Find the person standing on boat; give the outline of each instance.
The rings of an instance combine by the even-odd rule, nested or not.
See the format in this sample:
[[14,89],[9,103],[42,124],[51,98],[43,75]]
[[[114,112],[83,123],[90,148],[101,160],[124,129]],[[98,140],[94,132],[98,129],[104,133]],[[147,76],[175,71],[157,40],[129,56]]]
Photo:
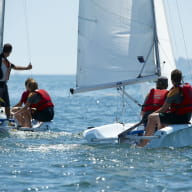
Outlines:
[[10,44],[5,44],[3,47],[2,53],[0,55],[0,61],[1,59],[0,66],[0,97],[4,100],[5,104],[5,110],[7,118],[11,117],[10,116],[10,102],[9,95],[8,91],[7,82],[9,79],[10,73],[12,69],[17,70],[28,70],[32,69],[32,65],[30,64],[26,67],[21,66],[17,66],[11,63],[7,58],[11,53],[12,51],[12,45]]
[[142,106],[141,114],[143,121],[145,127],[147,123],[147,119],[148,115],[157,110],[164,104],[166,97],[168,93],[168,89],[167,91],[168,85],[168,78],[163,76],[160,76],[157,80],[156,84],[156,88],[151,89],[147,96],[146,97],[143,105]]
[[49,95],[46,91],[42,89],[38,89],[38,85],[36,81],[34,79],[27,84],[27,89],[28,89],[30,93],[29,95],[26,103],[25,106],[15,113],[14,115],[18,122],[20,126],[25,127],[31,127],[31,119],[34,119],[38,121],[43,122],[51,121],[54,117],[54,105]]
[[[145,136],[149,136],[153,135],[156,130],[156,129],[160,129],[167,125],[174,124],[186,124],[190,122],[192,111],[192,88],[190,84],[188,83],[182,83],[182,72],[176,69],[171,72],[171,79],[173,86],[170,90],[168,94],[165,102],[161,108],[160,108],[156,111],[148,116],[148,120],[145,133]],[[148,140],[142,140],[138,145],[142,147],[146,145],[148,142]],[[170,112],[166,112],[169,108]]]

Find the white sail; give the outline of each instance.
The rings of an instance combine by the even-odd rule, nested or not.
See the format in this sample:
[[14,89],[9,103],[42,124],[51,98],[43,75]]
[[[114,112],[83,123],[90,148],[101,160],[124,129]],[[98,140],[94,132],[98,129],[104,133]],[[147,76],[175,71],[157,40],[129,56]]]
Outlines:
[[[89,87],[100,86],[109,84],[114,82],[115,83],[126,81],[138,81],[138,77],[153,76],[158,73],[154,53],[154,16],[152,4],[150,0],[134,1],[136,0],[81,0],[79,7],[79,27],[78,46],[77,79],[77,86],[79,89]],[[142,56],[145,62],[138,62],[138,56]]]
[[3,39],[4,25],[4,19],[5,5],[5,0],[0,0],[0,48],[2,48],[3,44]]
[[160,59],[161,73],[163,75],[168,77],[170,81],[170,75],[172,70],[176,68],[176,66],[173,54],[171,45],[172,45],[169,33],[169,31],[166,18],[166,14],[164,6],[163,0],[155,0],[154,3],[155,7],[156,25],[158,39],[159,43],[158,43]]
[[[165,67],[164,60],[160,60],[158,56],[163,52],[159,52],[157,44],[157,34],[160,35],[159,41],[166,38],[166,46],[170,43],[166,23],[165,16],[162,4],[162,0],[155,1],[151,0],[81,0],[79,3],[79,17],[77,71],[76,82],[76,89],[72,92],[79,92],[114,87],[120,85],[125,85],[157,78],[157,75],[161,75],[161,67]],[[156,22],[161,25],[160,28],[166,28],[164,32],[166,31],[165,35],[155,32],[159,27],[156,26]],[[157,14],[164,14],[160,21],[155,19],[155,18],[160,16]],[[155,13],[155,6],[159,13]],[[171,50],[169,44],[167,49]],[[157,6],[159,1],[160,9]],[[166,75],[164,71],[162,75]]]

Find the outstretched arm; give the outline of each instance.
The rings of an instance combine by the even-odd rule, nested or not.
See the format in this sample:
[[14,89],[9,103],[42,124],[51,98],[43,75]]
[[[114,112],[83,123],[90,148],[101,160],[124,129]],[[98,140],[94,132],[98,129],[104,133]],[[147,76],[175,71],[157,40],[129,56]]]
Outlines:
[[16,70],[28,70],[32,69],[32,66],[30,62],[29,65],[25,67],[23,66],[18,66],[14,65],[13,69]]

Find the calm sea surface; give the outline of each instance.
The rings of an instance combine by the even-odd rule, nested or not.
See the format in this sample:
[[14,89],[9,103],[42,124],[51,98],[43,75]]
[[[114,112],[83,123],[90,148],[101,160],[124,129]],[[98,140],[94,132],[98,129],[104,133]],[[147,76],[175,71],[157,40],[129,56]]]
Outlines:
[[[42,133],[23,133],[13,132],[9,138],[1,138],[0,147],[0,192],[30,192],[34,191],[57,192],[73,192],[77,191],[88,192],[128,192],[132,191],[137,192],[145,191],[160,192],[168,192],[172,191],[177,192],[185,192],[192,191],[192,147],[173,149],[175,148],[149,149],[132,148],[122,145],[88,145],[82,136],[82,131],[90,126],[96,126],[114,122],[117,120],[131,122],[138,121],[138,108],[133,104],[125,103],[126,110],[122,109],[124,105],[123,99],[118,96],[116,90],[98,91],[71,96],[68,89],[75,86],[75,76],[31,76],[39,82],[39,87],[45,89],[50,93],[55,105],[55,118],[50,132]],[[17,103],[24,88],[24,82],[28,76],[13,75],[8,83],[10,95],[11,105]],[[139,98],[138,90],[132,87],[128,91],[133,93]]]

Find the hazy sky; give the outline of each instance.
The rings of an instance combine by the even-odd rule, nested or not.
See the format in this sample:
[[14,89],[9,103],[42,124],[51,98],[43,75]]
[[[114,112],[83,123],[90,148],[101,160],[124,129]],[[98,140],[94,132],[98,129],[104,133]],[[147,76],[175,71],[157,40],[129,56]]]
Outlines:
[[74,74],[76,70],[76,58],[77,36],[78,3],[78,0],[6,0],[6,10],[4,36],[4,43],[9,42],[13,45],[13,50],[12,54],[9,58],[15,65],[27,65],[31,60],[33,67],[32,74]]
[[[16,65],[27,65],[31,60],[33,67],[32,74],[74,74],[76,70],[77,34],[78,4],[80,0],[6,0],[6,11],[4,35],[4,43],[10,42],[14,47],[13,52],[9,59]],[[191,24],[192,16],[192,0],[165,0],[169,17],[170,15],[169,24],[172,30],[172,36],[175,54],[177,55],[177,58],[182,56],[192,58],[192,22]],[[183,31],[180,29],[182,24]],[[186,38],[183,41],[183,36]]]

